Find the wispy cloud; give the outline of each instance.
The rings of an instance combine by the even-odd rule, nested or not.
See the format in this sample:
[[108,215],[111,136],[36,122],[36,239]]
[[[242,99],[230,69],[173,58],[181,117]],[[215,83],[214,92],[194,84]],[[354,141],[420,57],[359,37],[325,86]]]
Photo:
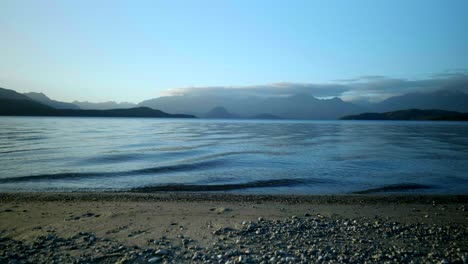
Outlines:
[[460,70],[437,74],[425,79],[412,80],[375,75],[371,76],[361,76],[356,78],[336,80],[331,83],[324,84],[310,83],[299,83],[285,82],[261,85],[241,86],[192,87],[171,89],[167,90],[166,95],[202,96],[239,98],[248,97],[277,97],[288,96],[296,94],[305,94],[321,98],[326,97],[339,97],[345,100],[351,101],[356,100],[379,101],[392,96],[415,92],[430,92],[443,89],[449,89],[462,91],[468,93],[468,75],[467,71]]
[[249,97],[253,96],[262,97],[275,97],[288,96],[296,94],[306,94],[318,97],[322,97],[337,96],[345,92],[349,89],[347,86],[336,83],[337,84],[323,84],[301,83],[294,83],[282,82],[280,83],[276,83],[263,85],[241,86],[228,86],[206,87],[194,87],[169,89],[166,94],[171,95],[207,96],[218,96],[241,97]]

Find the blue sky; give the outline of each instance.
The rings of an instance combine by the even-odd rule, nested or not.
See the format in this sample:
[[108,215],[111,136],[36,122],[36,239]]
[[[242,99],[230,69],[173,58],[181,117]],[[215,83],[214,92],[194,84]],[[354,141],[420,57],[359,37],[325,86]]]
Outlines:
[[67,101],[76,100],[101,101],[113,100],[137,102],[164,94],[169,89],[192,87],[262,85],[279,82],[324,84],[360,76],[379,75],[393,78],[414,79],[427,78],[434,74],[468,69],[468,1],[464,0],[357,1],[189,1],[75,1],[1,0],[0,5],[0,86],[22,92],[32,91],[45,93],[52,98]]

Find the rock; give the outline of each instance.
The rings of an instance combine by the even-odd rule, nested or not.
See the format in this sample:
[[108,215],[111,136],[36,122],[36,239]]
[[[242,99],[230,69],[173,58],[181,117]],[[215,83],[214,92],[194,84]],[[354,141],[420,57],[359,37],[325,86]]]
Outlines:
[[157,257],[153,257],[149,259],[148,258],[148,263],[157,263],[161,261],[162,259],[161,257],[155,256]]
[[[345,218],[334,215],[329,216],[286,219],[282,220],[266,220],[259,217],[257,222],[245,221],[236,229],[220,227],[213,232],[214,238],[209,246],[202,248],[195,241],[176,233],[171,235],[171,239],[147,240],[149,248],[120,245],[114,240],[96,237],[94,234],[82,232],[78,235],[62,239],[56,232],[37,237],[27,244],[7,237],[0,230],[0,263],[7,263],[16,260],[22,263],[33,260],[42,263],[165,263],[227,263],[231,264],[244,263],[312,263],[318,262],[351,263],[468,263],[468,249],[466,242],[468,231],[466,224],[453,225],[432,223],[395,223],[386,218]],[[74,249],[77,255],[73,258],[65,252]]]
[[172,253],[168,250],[162,249],[158,249],[155,253],[155,255],[169,255]]
[[223,207],[219,207],[221,208],[216,208],[216,212],[219,214],[226,212],[232,211],[232,209]]

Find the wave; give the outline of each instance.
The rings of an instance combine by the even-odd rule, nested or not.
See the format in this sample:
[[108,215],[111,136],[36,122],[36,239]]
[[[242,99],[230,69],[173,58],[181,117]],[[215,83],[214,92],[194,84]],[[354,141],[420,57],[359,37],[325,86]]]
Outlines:
[[122,154],[103,155],[91,158],[86,159],[79,162],[80,163],[85,163],[83,164],[92,163],[90,164],[99,163],[117,163],[135,160],[140,159],[144,156],[142,154],[128,153],[120,153]]
[[271,180],[255,181],[243,183],[221,184],[205,185],[183,184],[171,184],[159,185],[140,187],[134,188],[129,191],[133,192],[193,192],[216,191],[225,191],[242,189],[261,188],[282,187],[302,185],[306,184],[315,183],[330,183],[330,180],[312,179],[275,179]]
[[289,153],[287,152],[264,151],[258,151],[252,150],[254,151],[238,151],[224,152],[196,157],[194,157],[187,160],[194,161],[198,161],[211,159],[218,158],[223,158],[228,156],[241,155],[254,155],[261,154],[265,155],[276,156],[286,155]]
[[353,192],[353,194],[367,194],[383,192],[391,192],[406,191],[410,190],[427,189],[433,189],[434,187],[427,185],[418,184],[412,183],[401,183],[403,184],[399,184],[389,185],[377,188],[368,189],[360,191]]
[[[29,149],[19,149],[4,151],[0,151],[0,154],[5,154],[21,152],[32,152],[37,151],[50,150],[59,149],[57,148],[33,148]],[[0,149],[4,149],[2,148],[0,147]]]
[[159,151],[163,152],[167,152],[180,151],[194,150],[207,147],[215,146],[217,144],[211,143],[209,144],[203,144],[187,146],[170,146],[155,148],[143,148],[139,150],[142,151],[155,151],[159,152]]
[[[155,153],[120,153],[118,154],[102,155],[82,160],[77,163],[79,164],[83,164],[106,163],[117,163],[135,160],[144,159],[145,157],[149,157]],[[284,152],[250,151],[238,151],[234,152],[224,152],[213,154],[197,156],[190,157],[183,160],[175,161],[174,162],[183,164],[184,163],[191,163],[209,160],[224,158],[229,156],[240,155],[255,155],[260,154],[272,156],[284,155],[288,154]],[[196,151],[185,151],[181,153],[188,155],[193,155]],[[161,155],[176,154],[177,152],[166,152],[158,153]]]
[[[254,151],[236,151],[234,152],[225,152],[195,157],[179,161],[173,165],[160,166],[134,170],[113,172],[70,172],[51,174],[28,175],[24,176],[0,179],[0,184],[7,183],[15,183],[31,181],[44,180],[78,179],[96,177],[113,177],[124,176],[141,175],[165,173],[188,171],[211,168],[221,165],[226,161],[225,157],[236,155],[253,155],[257,154],[274,155],[283,155],[286,153],[278,152]],[[103,162],[107,163],[114,162],[125,162],[123,161],[138,159],[133,154],[129,155],[125,154],[118,154],[116,155],[107,155],[86,160],[86,162]],[[142,156],[137,154],[138,158]]]
[[0,179],[0,184],[9,183],[16,183],[32,181],[49,180],[55,180],[78,179],[97,177],[113,177],[124,176],[141,175],[176,172],[197,170],[198,169],[204,169],[213,167],[221,165],[224,162],[221,160],[211,160],[209,161],[199,162],[195,163],[181,164],[172,165],[141,169],[117,172],[72,172],[52,174],[46,174],[23,176],[22,177],[6,178]]

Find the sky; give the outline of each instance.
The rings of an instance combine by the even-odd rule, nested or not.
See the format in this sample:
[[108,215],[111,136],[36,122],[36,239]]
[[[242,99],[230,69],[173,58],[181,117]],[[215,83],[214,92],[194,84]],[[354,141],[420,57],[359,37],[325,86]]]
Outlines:
[[[398,80],[407,84],[456,77],[468,70],[468,0],[374,0],[282,1],[268,0],[154,1],[98,1],[0,0],[0,87],[11,89],[21,92],[43,92],[53,99],[65,101],[79,100],[96,102],[112,100],[136,102],[168,94],[174,91],[218,88],[222,90],[240,88],[264,87],[258,91],[268,94],[269,90],[285,84],[297,86],[337,89],[342,92],[332,93],[344,97],[372,97],[375,90],[369,91],[356,84]],[[335,88],[344,83],[356,90]],[[406,84],[399,92],[414,90]],[[386,90],[382,90],[380,96],[390,93]]]

